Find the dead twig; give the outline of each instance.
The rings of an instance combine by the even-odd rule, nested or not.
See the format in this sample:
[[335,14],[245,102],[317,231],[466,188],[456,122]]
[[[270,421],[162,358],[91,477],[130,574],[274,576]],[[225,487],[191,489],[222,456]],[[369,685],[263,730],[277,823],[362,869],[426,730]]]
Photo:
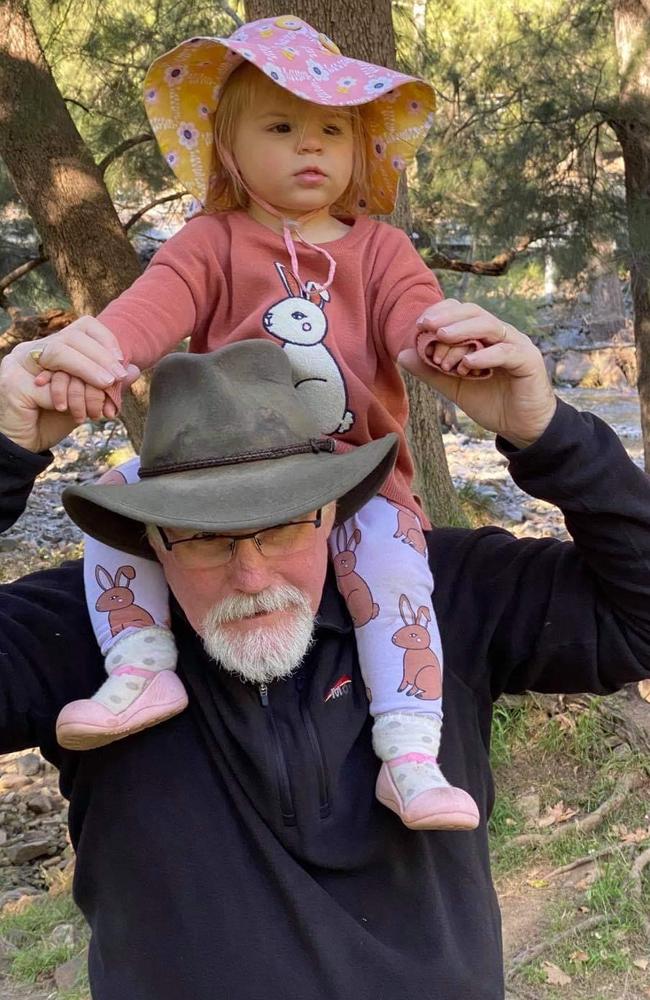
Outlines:
[[540,847],[552,843],[573,832],[585,834],[590,833],[602,824],[608,816],[619,808],[631,793],[646,783],[648,777],[638,772],[634,772],[624,775],[616,785],[611,796],[592,812],[583,817],[568,822],[559,826],[549,834],[537,833],[523,834],[512,838],[508,841],[508,845]]
[[517,975],[522,967],[528,964],[565,941],[579,934],[593,930],[607,921],[606,914],[597,914],[578,922],[571,927],[522,950],[512,960],[506,972],[506,981]]
[[635,849],[636,844],[628,844],[620,843],[610,845],[592,853],[583,856],[555,869],[543,876],[545,880],[549,880],[588,864],[598,859],[609,855],[617,851],[625,852]]

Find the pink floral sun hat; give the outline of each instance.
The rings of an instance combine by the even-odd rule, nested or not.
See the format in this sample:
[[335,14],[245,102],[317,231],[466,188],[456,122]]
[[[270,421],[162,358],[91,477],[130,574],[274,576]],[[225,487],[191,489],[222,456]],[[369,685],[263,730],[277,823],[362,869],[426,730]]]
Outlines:
[[144,82],[145,105],[151,126],[165,159],[180,181],[202,205],[216,180],[213,132],[215,113],[224,84],[235,68],[247,60],[280,86],[300,98],[317,104],[341,107],[363,105],[368,137],[369,192],[358,203],[358,214],[389,214],[394,206],[400,174],[413,159],[432,123],[435,98],[432,85],[407,75],[342,55],[333,41],[296,16],[261,19],[244,25],[227,38],[201,37],[188,39],[152,63]]

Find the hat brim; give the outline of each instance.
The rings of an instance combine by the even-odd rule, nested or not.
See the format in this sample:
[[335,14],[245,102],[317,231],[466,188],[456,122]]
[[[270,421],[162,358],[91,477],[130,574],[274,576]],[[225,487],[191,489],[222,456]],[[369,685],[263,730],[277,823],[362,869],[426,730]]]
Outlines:
[[145,524],[219,533],[264,528],[289,521],[337,500],[337,521],[346,520],[376,494],[392,469],[397,455],[398,439],[394,433],[341,454],[324,452],[156,476],[122,486],[89,484],[67,487],[62,498],[64,507],[70,517],[84,532],[108,545],[130,554],[154,558],[145,533]]

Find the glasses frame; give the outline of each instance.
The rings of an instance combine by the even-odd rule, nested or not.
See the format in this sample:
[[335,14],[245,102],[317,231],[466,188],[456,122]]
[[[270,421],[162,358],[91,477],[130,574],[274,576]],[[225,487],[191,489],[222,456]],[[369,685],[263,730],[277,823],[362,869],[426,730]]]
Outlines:
[[264,557],[263,549],[258,536],[270,530],[304,524],[313,524],[317,530],[322,524],[322,508],[317,508],[315,519],[310,519],[288,522],[284,524],[272,525],[264,529],[258,529],[258,531],[234,536],[220,533],[201,533],[181,539],[170,540],[162,527],[156,526],[166,551],[173,553],[173,548],[177,545],[193,541],[210,541],[216,539],[228,539],[231,543],[231,550],[229,559],[222,565],[227,565],[234,555],[237,543],[244,540],[253,539],[258,552]]

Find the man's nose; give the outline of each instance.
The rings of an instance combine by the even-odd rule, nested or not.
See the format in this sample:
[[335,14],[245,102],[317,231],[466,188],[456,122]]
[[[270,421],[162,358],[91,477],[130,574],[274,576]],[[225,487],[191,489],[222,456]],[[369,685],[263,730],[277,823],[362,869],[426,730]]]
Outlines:
[[235,549],[228,565],[231,583],[237,590],[248,593],[255,593],[264,589],[271,583],[273,574],[270,562],[259,550],[254,540],[250,538],[236,543]]

